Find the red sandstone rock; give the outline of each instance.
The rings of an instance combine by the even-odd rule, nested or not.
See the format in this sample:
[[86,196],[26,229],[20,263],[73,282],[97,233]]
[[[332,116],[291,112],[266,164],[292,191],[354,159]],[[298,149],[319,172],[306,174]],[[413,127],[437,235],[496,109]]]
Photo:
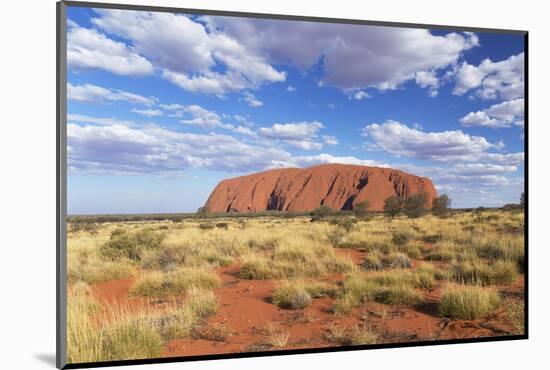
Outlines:
[[428,195],[427,207],[431,207],[432,200],[438,195],[430,179],[409,174],[395,169],[338,164],[326,164],[305,168],[288,168],[271,170],[221,181],[212,192],[205,205],[211,212],[251,212],[269,210],[294,211],[310,211],[324,204],[334,209],[351,210],[355,204],[368,200],[371,206],[370,210],[381,211],[386,198],[396,195],[405,199],[413,194],[424,192]]

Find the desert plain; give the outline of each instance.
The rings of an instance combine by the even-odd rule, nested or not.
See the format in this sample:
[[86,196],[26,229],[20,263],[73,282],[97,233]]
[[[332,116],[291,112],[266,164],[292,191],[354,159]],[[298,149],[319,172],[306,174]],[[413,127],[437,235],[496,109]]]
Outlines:
[[281,350],[506,336],[524,334],[524,212],[516,209],[453,210],[443,216],[427,213],[411,217],[401,214],[334,212],[322,208],[311,213],[265,212],[230,214],[214,214],[119,216],[85,216],[68,218],[68,358],[70,363]]

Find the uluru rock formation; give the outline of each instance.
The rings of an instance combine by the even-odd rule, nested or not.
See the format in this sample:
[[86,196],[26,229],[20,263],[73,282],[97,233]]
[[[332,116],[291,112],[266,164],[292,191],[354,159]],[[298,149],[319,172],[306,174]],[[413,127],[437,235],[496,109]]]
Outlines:
[[422,192],[427,193],[427,206],[431,208],[432,200],[438,196],[430,178],[411,175],[397,169],[338,164],[326,164],[305,168],[291,168],[277,169],[224,180],[219,183],[209,197],[205,205],[210,212],[253,212],[269,210],[292,211],[310,211],[322,205],[341,210],[352,210],[353,206],[366,200],[369,201],[371,210],[379,211],[383,209],[385,199],[395,195],[405,199],[414,194]]

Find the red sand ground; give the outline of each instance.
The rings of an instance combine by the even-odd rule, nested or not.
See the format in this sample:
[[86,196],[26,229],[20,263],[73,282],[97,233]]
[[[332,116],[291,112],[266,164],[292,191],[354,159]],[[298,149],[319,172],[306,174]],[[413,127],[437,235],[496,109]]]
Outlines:
[[[441,295],[441,288],[437,285],[433,290],[425,292],[425,301],[424,306],[413,308],[370,303],[354,310],[352,314],[344,317],[335,316],[331,311],[334,299],[329,297],[314,299],[312,305],[302,310],[291,310],[281,309],[269,302],[276,282],[263,280],[244,280],[238,278],[239,265],[236,264],[216,270],[223,282],[222,286],[214,290],[220,304],[220,308],[217,313],[208,319],[206,325],[196,333],[196,338],[173,340],[167,344],[162,356],[180,356],[260,351],[283,349],[270,346],[267,342],[269,327],[281,329],[289,333],[289,340],[284,349],[305,348],[319,348],[340,345],[326,339],[330,327],[338,327],[350,329],[357,325],[369,327],[380,333],[379,342],[403,342],[445,339],[472,338],[512,334],[513,329],[507,321],[504,307],[487,319],[470,321],[444,319],[436,316],[437,303]],[[127,294],[135,279],[135,277],[93,285],[92,290],[96,295],[107,303],[127,304],[131,307],[139,307],[149,303],[148,299],[128,298]],[[506,300],[522,300],[524,283],[522,276],[514,285],[499,289]],[[355,250],[339,250],[339,253],[350,255],[357,264],[361,263],[366,253]],[[331,275],[324,280],[335,282],[341,281],[343,275]]]

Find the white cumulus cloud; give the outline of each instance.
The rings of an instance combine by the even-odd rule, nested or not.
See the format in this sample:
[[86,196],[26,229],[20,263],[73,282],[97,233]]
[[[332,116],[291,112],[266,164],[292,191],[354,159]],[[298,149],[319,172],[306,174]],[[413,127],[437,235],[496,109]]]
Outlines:
[[[284,72],[278,71],[269,64],[262,55],[249,49],[238,40],[220,32],[210,32],[201,24],[184,15],[156,12],[141,12],[122,10],[96,10],[99,16],[91,20],[100,29],[131,41],[133,50],[150,59],[154,65],[162,70],[162,76],[169,81],[186,90],[199,93],[219,95],[238,90],[258,87],[265,82],[283,82],[286,77]],[[214,69],[219,66],[224,66],[225,73],[214,72]]]
[[259,133],[262,137],[274,140],[280,141],[286,144],[302,150],[319,150],[322,148],[322,144],[318,140],[317,132],[324,127],[322,123],[315,121],[308,122],[278,123],[273,124],[271,127],[263,127],[259,128]]
[[513,125],[524,126],[524,98],[520,99],[516,99],[498,104],[496,104],[482,111],[470,112],[459,120],[463,126],[483,126],[495,128],[509,127]]
[[459,130],[438,132],[427,132],[417,129],[411,128],[399,122],[390,120],[382,124],[374,123],[365,127],[362,131],[364,135],[372,139],[376,148],[380,149],[397,156],[438,161],[453,161],[474,160],[479,155],[491,149],[499,148],[499,145],[488,142],[484,137],[476,136],[472,136]]
[[223,125],[220,117],[217,113],[208,110],[198,105],[191,105],[184,108],[184,111],[193,117],[190,119],[186,119],[181,121],[181,123],[198,126],[202,127],[209,128],[219,127]]
[[[268,168],[278,161],[290,160],[291,156],[285,151],[275,148],[246,144],[229,135],[213,134],[203,135],[178,132],[152,124],[133,126],[114,124],[101,126],[83,125],[69,123],[67,129],[69,173],[120,174],[137,174],[141,173],[158,174],[178,174],[189,168],[200,168],[212,170],[233,172],[256,171]],[[95,119],[104,121],[110,119]]]
[[478,37],[472,33],[449,33],[445,35],[434,35],[429,30],[341,24],[334,24],[224,17],[203,17],[211,29],[223,32],[244,44],[247,48],[268,55],[272,63],[290,64],[302,69],[307,69],[322,61],[323,78],[320,85],[331,85],[345,90],[372,87],[380,89],[393,89],[409,80],[415,80],[419,72],[431,73],[450,66],[457,62],[464,51],[479,45]]
[[462,64],[456,73],[456,83],[453,92],[456,95],[462,95],[471,90],[475,91],[476,95],[484,99],[495,99],[510,100],[524,97],[524,53],[519,54],[511,56],[507,59],[499,62],[494,62],[489,59],[485,59],[477,66],[472,65],[465,62]]
[[67,32],[67,60],[68,66],[72,68],[83,69],[97,68],[105,70],[118,75],[147,75],[153,73],[153,66],[147,59],[135,52],[123,42],[114,41],[103,34],[93,29],[89,29],[78,27],[70,27]]

